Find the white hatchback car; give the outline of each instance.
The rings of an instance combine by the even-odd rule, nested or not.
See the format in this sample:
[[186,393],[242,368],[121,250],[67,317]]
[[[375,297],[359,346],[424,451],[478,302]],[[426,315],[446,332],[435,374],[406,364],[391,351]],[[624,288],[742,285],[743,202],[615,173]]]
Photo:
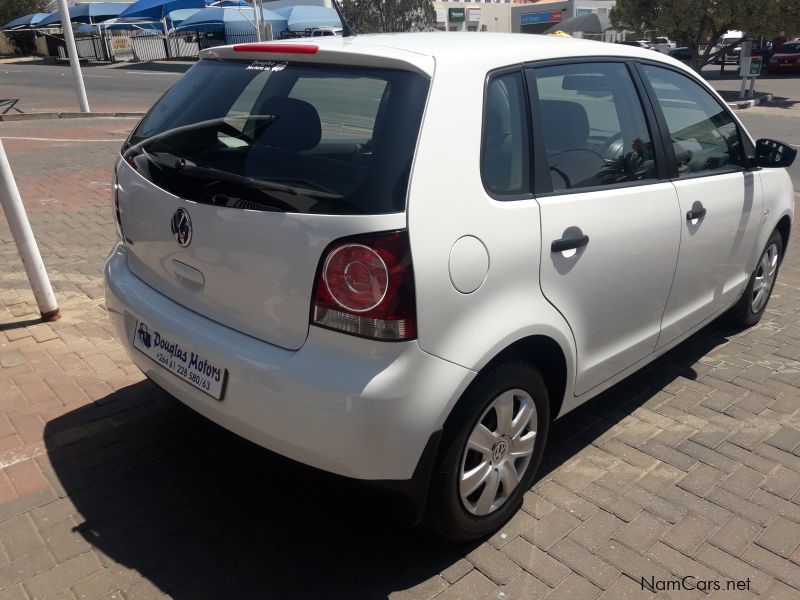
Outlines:
[[436,531],[455,539],[475,538],[498,528],[518,508],[542,457],[550,422],[623,379],[729,310],[741,324],[754,325],[764,312],[789,236],[795,196],[785,167],[796,154],[792,147],[768,140],[753,141],[719,96],[691,70],[667,56],[626,46],[543,36],[436,32],[271,42],[210,49],[158,102],[130,136],[116,166],[115,205],[120,237],[105,266],[107,305],[118,335],[138,368],[175,397],[229,430],[295,460],[351,478],[376,481],[399,492]]

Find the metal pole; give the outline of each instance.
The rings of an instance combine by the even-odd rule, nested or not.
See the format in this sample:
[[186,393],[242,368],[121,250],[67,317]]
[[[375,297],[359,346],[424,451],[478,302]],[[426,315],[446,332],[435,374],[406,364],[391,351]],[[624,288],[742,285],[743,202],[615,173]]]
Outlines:
[[165,46],[165,50],[166,58],[170,58],[172,54],[169,43],[169,32],[167,24],[167,20],[164,16],[161,21],[162,23],[162,27]]
[[81,112],[90,113],[90,109],[86,93],[73,33],[70,22],[70,19],[66,0],[58,0],[61,23],[70,64],[72,70],[73,78]]
[[43,321],[52,321],[60,318],[60,312],[26,213],[1,140],[0,141],[0,201],[34,294]]
[[259,0],[252,0],[253,9],[254,13],[254,24],[256,31],[256,38],[257,42],[263,42],[262,34],[261,19],[262,15],[261,10],[261,6]]

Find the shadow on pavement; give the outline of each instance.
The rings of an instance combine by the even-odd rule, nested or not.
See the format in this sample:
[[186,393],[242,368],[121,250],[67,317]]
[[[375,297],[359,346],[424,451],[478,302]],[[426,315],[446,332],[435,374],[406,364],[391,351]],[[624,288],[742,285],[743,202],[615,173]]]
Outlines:
[[195,64],[194,61],[189,62],[185,61],[174,62],[168,61],[161,61],[157,62],[125,63],[115,65],[113,69],[157,72],[180,73],[186,72],[189,68]]
[[[406,589],[441,572],[478,546],[445,543],[422,528],[399,525],[382,497],[370,488],[300,465],[243,440],[197,415],[146,380],[47,423],[44,438],[58,479],[85,522],[76,530],[111,561],[139,572],[147,581],[178,599],[237,597],[366,599],[386,597],[391,591]],[[725,331],[712,326],[636,375],[555,423],[540,476],[544,477],[565,462],[679,376],[695,379],[694,363],[726,339]]]
[[[800,104],[800,99],[796,99],[775,95],[774,94],[771,100],[767,102],[761,102],[759,106],[782,108],[791,108],[796,104]],[[734,102],[751,99],[750,97],[740,98],[738,90],[717,90],[718,92],[726,102]],[[755,92],[755,98],[763,97],[766,92]]]

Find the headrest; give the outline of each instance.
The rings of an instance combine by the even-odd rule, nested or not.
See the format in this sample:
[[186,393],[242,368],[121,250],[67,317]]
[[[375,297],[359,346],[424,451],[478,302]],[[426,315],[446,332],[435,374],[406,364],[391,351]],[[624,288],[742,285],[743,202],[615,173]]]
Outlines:
[[539,104],[540,108],[540,120],[543,131],[546,149],[550,151],[563,151],[573,149],[584,148],[588,140],[590,131],[587,114],[583,106],[576,102],[557,100],[541,100]]
[[319,115],[314,106],[303,100],[285,97],[275,97],[266,99],[259,109],[262,115],[275,115],[277,120],[264,129],[263,133],[258,137],[257,143],[293,152],[305,151],[314,148],[319,144],[321,137],[321,124]]

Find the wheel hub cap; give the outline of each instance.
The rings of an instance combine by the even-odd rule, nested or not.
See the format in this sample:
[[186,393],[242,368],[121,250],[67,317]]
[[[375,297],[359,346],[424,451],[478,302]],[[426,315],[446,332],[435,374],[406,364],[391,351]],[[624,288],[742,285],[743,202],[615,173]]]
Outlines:
[[770,244],[764,252],[758,264],[752,291],[751,304],[751,309],[753,313],[758,313],[764,306],[768,300],[772,289],[777,271],[779,259],[778,247],[774,244]]
[[509,445],[509,442],[505,439],[501,439],[493,446],[492,451],[492,462],[496,465],[501,462],[506,457]]
[[463,450],[459,481],[459,492],[463,506],[471,513],[480,516],[492,513],[505,503],[518,486],[530,463],[534,450],[538,417],[534,402],[528,393],[520,389],[513,389],[502,393],[490,403],[474,426]]

